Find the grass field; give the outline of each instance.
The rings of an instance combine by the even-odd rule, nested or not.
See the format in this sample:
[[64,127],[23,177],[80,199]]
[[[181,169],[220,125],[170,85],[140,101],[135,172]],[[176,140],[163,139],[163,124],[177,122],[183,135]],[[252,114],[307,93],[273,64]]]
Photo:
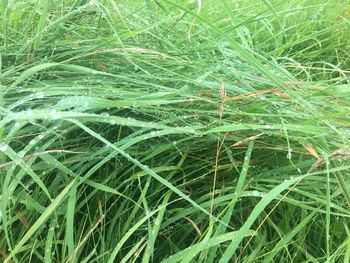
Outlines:
[[350,99],[350,2],[346,0],[138,0],[1,0],[0,44],[0,262],[10,263],[45,262],[103,262],[180,263],[191,262],[350,262],[350,256]]

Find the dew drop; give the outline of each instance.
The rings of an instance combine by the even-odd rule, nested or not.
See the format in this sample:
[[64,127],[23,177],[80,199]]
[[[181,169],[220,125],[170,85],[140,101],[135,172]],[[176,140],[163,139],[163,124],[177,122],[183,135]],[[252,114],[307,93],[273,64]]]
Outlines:
[[40,99],[45,97],[45,94],[43,92],[39,92],[35,94],[35,98],[36,98]]
[[2,143],[0,145],[0,152],[5,152],[8,148],[8,146]]

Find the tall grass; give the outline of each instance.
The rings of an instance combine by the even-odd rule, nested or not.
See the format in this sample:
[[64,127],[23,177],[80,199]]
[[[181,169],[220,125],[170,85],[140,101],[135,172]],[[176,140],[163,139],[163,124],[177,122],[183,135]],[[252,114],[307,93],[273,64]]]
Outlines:
[[0,146],[0,259],[5,262],[252,262],[348,262],[350,257],[349,207],[350,203],[349,174],[350,163],[349,96],[350,49],[349,4],[346,0],[318,1],[314,0],[266,1],[188,1],[154,0],[140,1],[84,0],[52,1],[47,0],[3,1],[1,5]]

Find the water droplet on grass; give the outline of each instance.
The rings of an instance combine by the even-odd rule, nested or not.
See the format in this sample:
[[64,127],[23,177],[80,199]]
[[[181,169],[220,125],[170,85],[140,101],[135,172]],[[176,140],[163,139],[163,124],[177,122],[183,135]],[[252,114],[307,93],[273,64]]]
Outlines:
[[39,92],[35,94],[35,98],[36,98],[40,99],[45,97],[45,94],[43,92]]
[[52,119],[58,119],[59,117],[59,116],[56,110],[54,109],[52,109],[52,111],[51,109],[49,113]]
[[7,151],[8,147],[8,146],[2,143],[0,143],[0,152],[4,152]]

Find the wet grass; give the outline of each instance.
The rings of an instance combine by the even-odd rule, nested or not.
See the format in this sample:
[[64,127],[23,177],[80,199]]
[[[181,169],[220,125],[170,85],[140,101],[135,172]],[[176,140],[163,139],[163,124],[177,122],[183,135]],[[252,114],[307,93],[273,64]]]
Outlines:
[[349,94],[350,51],[349,2],[336,0],[328,1],[152,1],[80,1],[11,1],[1,0],[0,149],[0,259],[6,262],[328,262],[348,262],[350,257],[349,221],[350,113]]

